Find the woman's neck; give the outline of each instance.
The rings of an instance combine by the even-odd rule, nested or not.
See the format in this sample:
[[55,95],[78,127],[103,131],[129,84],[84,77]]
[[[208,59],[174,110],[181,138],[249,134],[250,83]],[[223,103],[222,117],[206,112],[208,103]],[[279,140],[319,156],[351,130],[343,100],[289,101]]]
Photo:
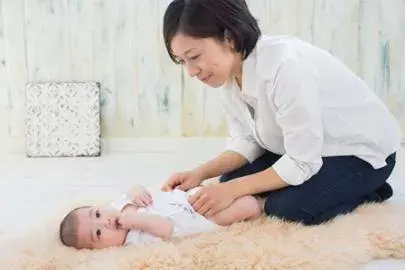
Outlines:
[[233,66],[232,73],[232,74],[236,81],[240,89],[242,89],[242,77],[243,67],[243,63],[241,55],[237,55],[239,56],[235,57],[235,62]]

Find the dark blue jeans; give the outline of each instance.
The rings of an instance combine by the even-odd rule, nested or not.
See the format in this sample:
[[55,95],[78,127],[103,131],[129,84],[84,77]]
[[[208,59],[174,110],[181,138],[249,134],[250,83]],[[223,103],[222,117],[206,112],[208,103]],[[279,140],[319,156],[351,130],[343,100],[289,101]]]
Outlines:
[[[347,156],[327,157],[323,158],[323,165],[318,173],[301,185],[297,186],[290,186],[279,190],[258,194],[257,195],[266,197],[265,209],[265,213],[270,216],[275,216],[282,219],[302,223],[306,225],[314,225],[322,223],[331,219],[341,214],[349,213],[361,204],[368,202],[376,202],[381,201],[376,190],[384,184],[392,172],[395,165],[395,153],[386,158],[387,165],[380,169],[374,169],[371,165],[364,161],[353,156]],[[275,154],[267,151],[263,156],[239,169],[222,176],[219,181],[224,182],[243,176],[252,174],[266,169],[273,165],[281,156]]]

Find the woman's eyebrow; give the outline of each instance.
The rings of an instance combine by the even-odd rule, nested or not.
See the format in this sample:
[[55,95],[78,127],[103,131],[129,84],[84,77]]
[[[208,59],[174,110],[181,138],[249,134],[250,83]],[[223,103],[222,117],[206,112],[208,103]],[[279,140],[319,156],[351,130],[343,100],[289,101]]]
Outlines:
[[191,52],[191,51],[197,49],[193,47],[194,48],[191,48],[185,51],[184,54],[185,55]]

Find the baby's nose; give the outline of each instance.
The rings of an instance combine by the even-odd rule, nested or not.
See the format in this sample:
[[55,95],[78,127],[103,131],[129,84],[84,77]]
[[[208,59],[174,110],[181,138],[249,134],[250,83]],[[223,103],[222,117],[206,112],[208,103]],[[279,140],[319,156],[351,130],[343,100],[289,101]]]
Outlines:
[[110,218],[108,218],[105,223],[105,226],[109,228],[115,228],[115,223],[114,219]]

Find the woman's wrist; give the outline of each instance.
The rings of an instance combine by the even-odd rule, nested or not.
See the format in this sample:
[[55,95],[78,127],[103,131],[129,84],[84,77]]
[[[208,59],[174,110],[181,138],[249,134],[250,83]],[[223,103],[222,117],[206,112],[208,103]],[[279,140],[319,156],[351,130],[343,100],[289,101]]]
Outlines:
[[243,196],[249,195],[251,194],[246,194],[247,189],[244,187],[246,184],[247,183],[243,183],[242,178],[238,178],[233,180],[232,180],[221,184],[225,185],[231,194],[234,199],[237,199]]
[[263,171],[253,174],[244,176],[233,180],[228,182],[229,184],[229,189],[231,189],[236,198],[244,196],[257,194],[265,192],[277,190],[289,186],[286,182],[284,182],[272,168],[270,168]]
[[198,167],[193,170],[192,171],[199,180],[200,178],[200,183],[209,178],[207,171],[204,167],[203,165]]

